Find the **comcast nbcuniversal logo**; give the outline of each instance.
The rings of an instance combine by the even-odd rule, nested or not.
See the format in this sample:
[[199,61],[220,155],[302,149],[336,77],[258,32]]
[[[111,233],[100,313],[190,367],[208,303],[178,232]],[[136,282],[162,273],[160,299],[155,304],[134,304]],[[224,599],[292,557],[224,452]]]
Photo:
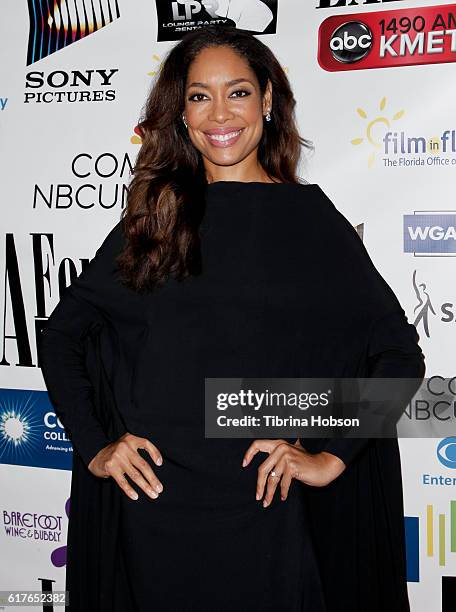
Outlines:
[[367,112],[359,106],[356,110],[357,115],[361,118],[364,124],[363,135],[354,138],[350,141],[353,146],[363,146],[367,149],[367,164],[370,169],[374,165],[376,158],[384,153],[384,141],[387,133],[394,129],[394,123],[403,117],[405,110],[400,110],[395,112],[389,117],[386,110],[387,101],[385,96],[380,100],[378,109],[381,114],[377,114],[370,118]]

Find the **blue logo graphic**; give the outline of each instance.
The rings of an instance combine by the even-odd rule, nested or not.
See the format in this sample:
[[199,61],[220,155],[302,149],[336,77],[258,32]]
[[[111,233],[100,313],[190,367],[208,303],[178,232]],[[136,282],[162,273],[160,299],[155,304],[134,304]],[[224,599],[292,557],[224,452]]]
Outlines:
[[30,390],[0,389],[0,464],[5,464],[70,470],[72,465],[72,445],[50,402],[47,392]]
[[437,456],[440,462],[446,467],[456,469],[456,437],[449,437],[442,440],[439,444],[437,448]]
[[404,223],[403,227],[404,237],[404,252],[412,253],[441,254],[456,254],[456,213],[435,213],[404,215]]

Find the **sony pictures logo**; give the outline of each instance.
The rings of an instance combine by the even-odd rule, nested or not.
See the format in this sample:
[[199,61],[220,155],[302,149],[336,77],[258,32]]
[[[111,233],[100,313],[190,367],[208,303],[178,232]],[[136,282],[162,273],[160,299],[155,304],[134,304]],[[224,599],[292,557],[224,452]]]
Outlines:
[[441,464],[446,467],[456,469],[456,437],[449,437],[444,439],[438,444],[437,451],[437,457]]
[[357,62],[367,56],[372,48],[373,42],[373,36],[369,27],[364,23],[357,21],[351,21],[342,24],[336,28],[330,37],[329,45],[332,55],[338,62],[348,64]]

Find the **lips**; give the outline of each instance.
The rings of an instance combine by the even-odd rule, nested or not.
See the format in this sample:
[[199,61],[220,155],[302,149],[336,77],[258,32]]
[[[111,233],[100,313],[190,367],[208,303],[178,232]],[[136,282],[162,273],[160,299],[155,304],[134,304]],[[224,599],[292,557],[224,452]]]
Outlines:
[[233,145],[238,139],[242,132],[244,128],[237,129],[227,129],[219,128],[205,132],[205,136],[212,145],[219,147],[224,147]]

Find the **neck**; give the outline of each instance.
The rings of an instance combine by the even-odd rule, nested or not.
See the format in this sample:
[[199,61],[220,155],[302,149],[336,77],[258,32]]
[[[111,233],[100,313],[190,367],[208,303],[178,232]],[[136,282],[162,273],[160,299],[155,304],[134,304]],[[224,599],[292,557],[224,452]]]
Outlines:
[[214,182],[223,181],[256,182],[274,183],[280,181],[268,175],[268,174],[260,164],[256,163],[251,167],[239,167],[239,164],[231,166],[216,166],[212,164],[210,167],[206,166],[206,179],[209,184]]

